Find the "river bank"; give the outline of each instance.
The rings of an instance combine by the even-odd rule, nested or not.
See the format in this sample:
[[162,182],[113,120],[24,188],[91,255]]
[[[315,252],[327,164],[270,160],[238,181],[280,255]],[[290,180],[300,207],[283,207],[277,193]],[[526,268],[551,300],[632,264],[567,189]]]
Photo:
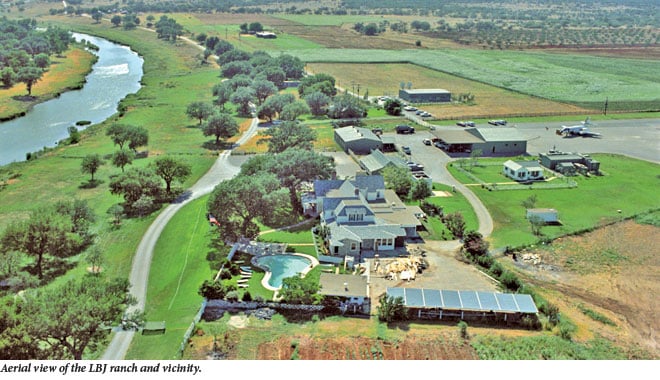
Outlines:
[[25,84],[19,83],[8,89],[0,89],[0,122],[11,120],[24,116],[36,105],[58,97],[66,92],[82,88],[85,84],[87,75],[92,71],[92,67],[97,61],[97,56],[88,51],[80,44],[76,44],[64,53],[62,57],[51,57],[52,63],[48,70],[41,79],[34,86],[32,90],[32,96],[28,97]]

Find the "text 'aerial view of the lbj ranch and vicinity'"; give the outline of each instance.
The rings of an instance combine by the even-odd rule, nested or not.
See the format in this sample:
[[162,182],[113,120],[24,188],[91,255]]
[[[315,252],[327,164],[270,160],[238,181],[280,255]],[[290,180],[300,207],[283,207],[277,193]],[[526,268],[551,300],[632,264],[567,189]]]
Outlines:
[[[31,371],[42,361],[72,360],[59,371],[199,373],[201,366],[186,361],[253,360],[606,360],[643,362],[659,360],[660,220],[660,0],[459,0],[185,0],[0,0],[0,345],[1,373]],[[144,367],[139,361],[166,361]]]

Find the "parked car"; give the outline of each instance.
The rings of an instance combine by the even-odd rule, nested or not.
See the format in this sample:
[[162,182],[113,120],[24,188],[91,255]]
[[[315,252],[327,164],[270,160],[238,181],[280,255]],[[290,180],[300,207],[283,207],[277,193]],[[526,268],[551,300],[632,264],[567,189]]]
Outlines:
[[437,148],[444,149],[448,148],[446,147],[448,146],[440,141],[436,141],[434,144]]
[[423,117],[432,117],[432,114],[431,114],[427,112],[424,112],[420,115]]
[[405,154],[409,155],[411,154],[411,150],[409,146],[402,146],[401,149]]
[[412,127],[408,125],[398,125],[395,130],[396,130],[396,133],[401,134],[410,134],[415,132],[415,129]]
[[507,125],[507,121],[505,120],[491,120],[487,123],[496,126],[502,126]]
[[475,123],[472,121],[460,121],[456,123],[458,126],[465,127],[475,127]]
[[381,128],[374,128],[373,127],[372,132],[377,135],[382,135],[383,133],[383,129]]
[[408,106],[404,107],[404,110],[407,111],[415,111],[418,109],[415,107],[411,106]]
[[432,145],[432,141],[430,139],[426,138],[423,141],[423,143],[426,145],[430,145],[428,146]]

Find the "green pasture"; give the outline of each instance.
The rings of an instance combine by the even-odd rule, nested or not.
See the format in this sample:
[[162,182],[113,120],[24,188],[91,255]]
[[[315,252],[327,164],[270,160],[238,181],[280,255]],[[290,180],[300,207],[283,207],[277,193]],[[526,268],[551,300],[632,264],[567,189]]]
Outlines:
[[162,335],[136,335],[127,354],[126,359],[178,359],[177,351],[185,333],[199,310],[203,299],[197,292],[203,281],[212,278],[215,274],[206,258],[208,253],[213,250],[211,244],[215,228],[210,227],[206,219],[206,196],[192,202],[181,209],[166,226],[155,247],[150,270],[145,313],[147,321],[166,321],[166,333]]
[[348,49],[294,49],[280,52],[296,56],[306,62],[381,63],[407,62],[526,94],[534,95],[551,100],[573,102],[594,102],[601,105],[608,97],[610,106],[618,102],[648,102],[657,108],[660,102],[659,79],[656,73],[660,71],[660,61],[650,60],[601,57],[596,58],[584,55],[564,54],[556,53],[458,49],[418,50],[390,50],[370,49],[366,50]]
[[[434,205],[441,206],[445,215],[451,213],[460,212],[464,219],[466,231],[471,230],[478,230],[479,222],[475,213],[472,207],[466,198],[459,192],[453,192],[450,186],[438,183],[434,183],[432,188],[436,191],[446,191],[453,195],[448,197],[442,196],[433,196],[426,198],[426,201]],[[444,240],[451,239],[452,235],[446,227],[441,221],[439,217],[430,217],[423,223],[428,232],[422,234],[422,237],[433,240]]]
[[[537,208],[555,208],[563,225],[542,227],[541,231],[546,238],[553,238],[592,228],[651,210],[657,209],[660,205],[657,195],[658,181],[660,177],[660,167],[656,164],[612,154],[593,154],[592,157],[601,163],[600,169],[605,175],[586,177],[582,176],[570,177],[578,183],[578,188],[568,189],[546,189],[495,191],[489,191],[477,186],[471,188],[489,210],[494,222],[494,230],[490,238],[494,247],[517,246],[535,243],[539,239],[532,234],[529,222],[525,218],[525,209],[521,206],[521,202],[533,195],[537,196]],[[451,166],[449,171],[460,181],[469,182]],[[495,165],[492,170],[498,170]]]
[[307,26],[340,26],[346,24],[364,23],[365,25],[372,22],[377,24],[383,21],[388,21],[393,22],[400,21],[401,17],[394,16],[368,15],[307,15],[285,14],[277,14],[272,16],[274,17],[295,22]]

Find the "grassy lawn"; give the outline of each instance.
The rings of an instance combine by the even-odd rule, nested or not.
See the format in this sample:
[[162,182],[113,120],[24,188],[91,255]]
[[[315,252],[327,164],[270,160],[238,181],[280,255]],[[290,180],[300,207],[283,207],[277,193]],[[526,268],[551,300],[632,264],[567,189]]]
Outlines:
[[165,321],[167,327],[165,335],[136,335],[127,355],[126,359],[177,359],[177,351],[185,333],[199,309],[203,299],[197,292],[203,281],[212,278],[215,274],[206,259],[214,234],[214,228],[210,227],[206,219],[207,196],[189,203],[175,215],[165,228],[156,245],[151,266],[145,311],[147,321]]
[[84,83],[86,75],[91,71],[91,67],[96,61],[96,56],[89,52],[73,45],[70,49],[63,53],[63,58],[51,56],[51,65],[40,80],[33,85],[32,92],[33,99],[28,101],[17,98],[27,95],[27,90],[25,84],[18,83],[10,89],[0,88],[0,119],[8,118],[25,112],[34,105],[55,97],[62,93],[71,89],[80,88]]
[[[443,191],[451,193],[453,196],[434,196],[426,198],[429,203],[441,206],[445,214],[460,212],[463,217],[465,222],[466,230],[478,230],[478,219],[467,199],[460,192],[452,193],[451,187],[444,184],[434,183],[434,191]],[[423,238],[433,240],[449,240],[454,239],[452,235],[438,217],[429,217],[424,224],[427,231],[421,234]]]
[[[592,157],[599,161],[604,175],[587,177],[580,176],[570,178],[578,182],[578,187],[573,189],[518,190],[506,191],[489,191],[475,186],[473,190],[486,206],[491,214],[495,224],[491,240],[494,247],[515,246],[535,243],[538,239],[532,233],[521,202],[532,195],[536,195],[538,200],[535,207],[556,209],[563,224],[558,226],[546,226],[541,229],[545,237],[552,238],[580,231],[656,209],[660,206],[656,192],[660,170],[659,165],[622,156],[606,154],[593,154]],[[465,177],[458,174],[455,169],[450,167],[450,172],[461,181],[465,181]]]

